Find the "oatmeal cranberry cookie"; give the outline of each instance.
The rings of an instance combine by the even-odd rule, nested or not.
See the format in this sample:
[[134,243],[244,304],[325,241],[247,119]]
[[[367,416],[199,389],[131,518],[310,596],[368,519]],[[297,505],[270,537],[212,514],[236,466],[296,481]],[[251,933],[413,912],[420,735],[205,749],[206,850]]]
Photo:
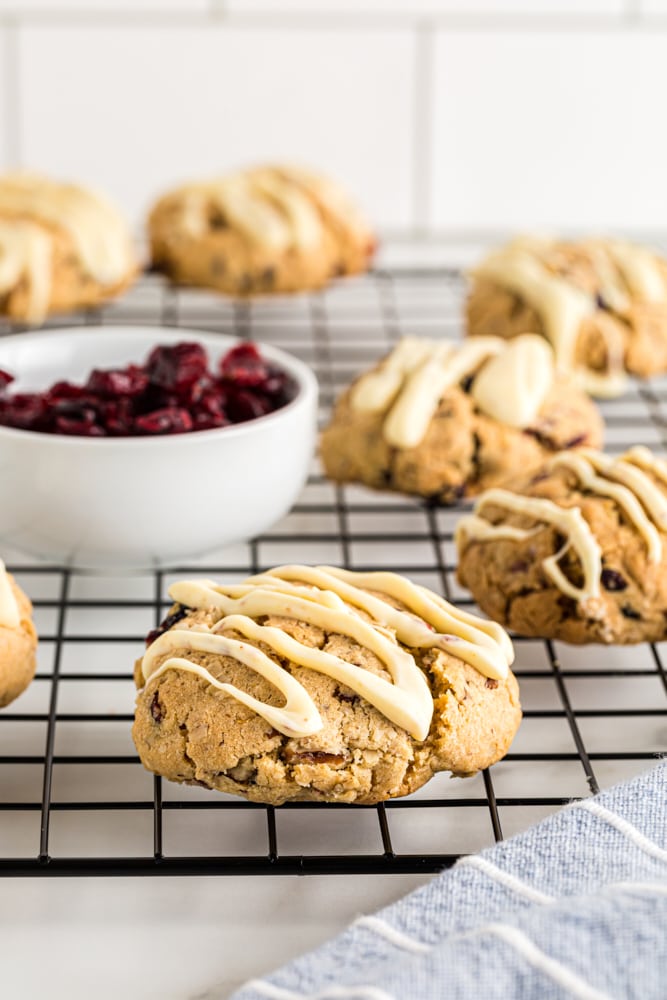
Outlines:
[[151,212],[148,225],[154,267],[168,275],[175,283],[196,285],[239,296],[301,291],[321,287],[334,277],[362,272],[368,269],[376,243],[370,228],[343,191],[329,179],[297,167],[269,166],[251,169],[204,182],[188,184],[161,197]]
[[327,567],[284,566],[238,584],[220,585],[207,580],[176,583],[169,592],[176,603],[160,628],[149,635],[146,655],[136,664],[138,695],[133,737],[141,759],[147,769],[175,781],[199,784],[260,802],[279,804],[290,800],[371,803],[413,792],[441,769],[467,775],[498,761],[507,751],[521,719],[517,682],[509,668],[514,652],[502,628],[453,607],[437,595],[393,573],[355,573]]
[[94,306],[119,294],[132,282],[138,271],[137,259],[126,224],[115,208],[99,195],[81,187],[27,174],[0,175],[0,313],[18,321],[39,324],[50,314]]
[[602,443],[603,423],[595,406],[567,377],[555,375],[552,352],[542,337],[525,335],[508,345],[502,338],[474,338],[461,345],[406,337],[375,368],[360,377],[339,399],[330,423],[321,437],[321,455],[327,476],[339,482],[359,482],[376,489],[397,490],[447,504],[480,491],[530,467],[536,467],[550,454],[561,449]]
[[634,447],[616,460],[592,450],[556,455],[539,474],[524,479],[511,489],[492,489],[479,497],[473,514],[462,518],[457,527],[460,583],[471,590],[479,606],[495,620],[523,635],[559,639],[574,643],[596,642],[625,644],[667,639],[667,463],[655,458],[647,448]]
[[667,371],[667,262],[649,249],[618,240],[588,239],[577,242],[520,237],[487,257],[474,269],[467,307],[467,331],[473,335],[512,337],[527,332],[539,332],[552,343],[559,368],[576,373],[581,386],[594,395],[615,396],[625,390],[625,373],[644,378]]
[[4,567],[4,563],[0,559],[0,707],[6,706],[25,690],[34,676],[36,665],[36,657],[37,635],[31,618],[32,608],[30,601]]

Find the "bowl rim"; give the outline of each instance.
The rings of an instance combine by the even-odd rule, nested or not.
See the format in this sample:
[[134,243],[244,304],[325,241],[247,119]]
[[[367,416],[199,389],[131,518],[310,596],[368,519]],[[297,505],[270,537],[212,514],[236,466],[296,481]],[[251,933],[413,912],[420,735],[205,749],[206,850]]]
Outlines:
[[[316,375],[307,364],[288,352],[261,341],[251,340],[265,356],[281,365],[297,382],[297,394],[286,405],[270,413],[243,422],[222,427],[184,432],[178,434],[95,437],[48,433],[0,425],[0,438],[51,443],[55,446],[76,447],[115,447],[183,446],[183,442],[237,438],[251,435],[256,428],[263,428],[279,421],[312,398],[318,401],[319,385]],[[236,344],[247,342],[241,337],[193,327],[164,327],[157,325],[91,325],[22,332],[0,337],[0,355],[4,344],[29,341],[38,344],[43,341],[57,340],[59,336],[77,339],[85,339],[109,335],[115,338],[140,334],[156,334],[154,346],[160,345],[159,336],[175,344],[182,340],[199,341],[209,349],[222,340],[228,342],[230,348]]]

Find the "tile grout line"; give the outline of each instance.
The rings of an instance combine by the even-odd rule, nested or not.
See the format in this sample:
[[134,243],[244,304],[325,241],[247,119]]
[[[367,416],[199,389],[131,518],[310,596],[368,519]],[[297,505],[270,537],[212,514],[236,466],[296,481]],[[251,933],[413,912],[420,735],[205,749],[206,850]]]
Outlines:
[[[314,12],[306,7],[282,12],[230,10],[227,0],[208,0],[205,8],[192,11],[186,8],[168,11],[128,8],[117,11],[111,7],[96,11],[70,7],[66,2],[56,9],[10,10],[0,14],[0,26],[20,22],[30,26],[63,27],[72,26],[101,27],[110,25],[131,28],[139,26],[181,28],[185,26],[204,26],[213,19],[223,20],[240,29],[329,30],[411,30],[423,23],[424,12],[382,10],[357,12],[336,10],[333,6],[328,10]],[[499,13],[456,11],[427,13],[429,23],[434,30],[471,31],[525,31],[546,32],[563,31],[608,32],[627,31],[628,27],[646,26],[660,30],[667,29],[667,16],[663,14],[644,14],[637,0],[625,0],[625,6],[617,13]]]
[[2,75],[4,90],[1,109],[4,120],[4,132],[5,148],[3,160],[5,169],[14,169],[21,165],[21,133],[19,109],[20,105],[19,93],[20,87],[19,81],[20,77],[19,68],[20,59],[19,46],[19,34],[20,28],[18,20],[12,18],[4,22],[2,53],[4,65]]

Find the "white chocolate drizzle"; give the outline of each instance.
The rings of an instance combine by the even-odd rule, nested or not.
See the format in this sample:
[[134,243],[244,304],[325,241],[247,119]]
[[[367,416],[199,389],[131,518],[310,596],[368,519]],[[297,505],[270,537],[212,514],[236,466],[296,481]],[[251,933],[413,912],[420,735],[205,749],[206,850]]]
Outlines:
[[[553,241],[519,238],[492,254],[474,270],[474,275],[489,279],[524,299],[540,316],[546,337],[553,347],[559,369],[575,374],[581,386],[594,395],[612,397],[624,391],[625,383],[622,343],[610,330],[605,331],[608,360],[607,371],[603,373],[576,364],[576,346],[582,323],[594,314],[598,308],[595,296],[579,288],[565,277],[551,270],[547,264],[548,253],[555,245]],[[618,240],[588,240],[581,245],[591,257],[599,280],[599,290],[608,307],[622,314],[628,311],[631,303],[628,292],[638,301],[650,303],[667,301],[667,281],[656,256],[645,248]]]
[[[540,530],[540,524],[552,524],[565,536],[566,540],[559,552],[543,560],[542,565],[546,574],[563,593],[574,599],[593,616],[599,608],[602,565],[601,549],[592,529],[579,507],[562,507],[548,499],[519,495],[503,489],[493,489],[483,493],[475,505],[474,513],[461,519],[457,525],[456,540],[460,553],[472,542],[484,542],[499,539],[524,540]],[[589,449],[583,449],[575,454],[562,452],[553,457],[546,467],[553,468],[565,467],[575,475],[583,492],[610,498],[617,504],[627,521],[637,530],[645,544],[649,560],[655,564],[661,560],[663,552],[663,533],[667,532],[667,497],[646,472],[667,484],[667,465],[654,457],[647,448],[636,447],[616,459]],[[481,514],[487,505],[496,505],[512,513],[528,516],[537,523],[531,528],[521,528],[504,523],[492,524]],[[557,564],[570,546],[575,551],[582,568],[584,583],[579,587],[569,581]]]
[[242,171],[201,183],[187,185],[180,190],[183,225],[192,236],[199,236],[206,228],[205,212],[207,201],[217,207],[224,215],[225,221],[258,247],[279,251],[286,251],[293,248],[302,251],[312,250],[321,244],[326,229],[319,205],[358,236],[368,240],[370,232],[341,190],[327,179],[294,167],[266,167]]
[[574,368],[576,342],[581,323],[595,312],[595,302],[593,298],[563,278],[549,271],[536,252],[534,246],[519,240],[491,255],[475,269],[474,275],[491,279],[522,298],[534,308],[542,320],[547,338],[553,347],[557,364],[565,370],[570,371]]
[[359,242],[367,244],[372,235],[368,222],[344,189],[330,178],[298,166],[290,165],[270,168],[290,182],[296,184],[310,196],[317,205],[321,207],[327,216]]
[[524,334],[508,342],[505,348],[484,364],[474,381],[470,395],[481,410],[509,426],[525,429],[534,420],[553,385],[555,376],[553,351],[542,337],[530,334]]
[[50,299],[52,267],[52,241],[44,230],[30,221],[0,221],[0,295],[11,292],[21,281],[25,281],[27,297],[27,316],[30,321],[37,321],[46,315]]
[[[481,516],[482,509],[489,504],[496,504],[513,513],[529,516],[538,522],[554,525],[566,538],[565,545],[555,554],[543,560],[542,565],[546,574],[561,592],[576,600],[590,612],[600,594],[601,552],[594,535],[579,508],[564,508],[546,499],[520,496],[504,489],[491,489],[483,494],[475,504],[474,513],[461,519],[456,527],[456,541],[460,551],[465,548],[469,541],[514,540],[524,540],[534,534],[539,528],[524,529],[504,524],[491,524]],[[570,582],[560,568],[559,562],[569,547],[574,549],[582,566],[585,583],[580,588]]]
[[603,244],[609,256],[620,272],[625,283],[633,295],[642,302],[664,302],[667,298],[667,283],[655,255],[647,248],[620,241],[610,240]]
[[18,628],[20,624],[20,614],[18,605],[7,573],[3,562],[0,559],[0,627],[13,628]]
[[551,467],[566,467],[575,474],[581,486],[589,492],[608,497],[614,500],[645,541],[650,561],[658,562],[662,555],[662,541],[658,530],[667,531],[667,499],[644,472],[622,458],[615,460],[603,454],[583,448],[578,454],[560,453],[553,458]]
[[105,286],[116,284],[135,268],[135,258],[128,229],[116,209],[98,194],[73,185],[62,184],[34,175],[18,173],[0,176],[0,293],[9,292],[20,278],[25,278],[28,288],[29,320],[38,321],[45,315],[51,293],[53,229],[60,229],[69,236],[82,269],[96,281]]
[[415,338],[403,338],[377,368],[363,375],[351,389],[351,406],[359,412],[384,413],[382,436],[391,445],[398,448],[413,448],[422,441],[446,391],[460,382],[466,375],[477,372],[471,395],[477,407],[488,416],[514,427],[527,427],[537,415],[554,382],[554,368],[551,349],[540,336],[527,334],[509,342],[497,337],[474,337],[459,344]]
[[[221,585],[204,579],[174,583],[169,592],[172,599],[189,608],[220,610],[224,615],[211,630],[202,625],[187,629],[171,628],[148,647],[141,666],[146,684],[171,668],[195,673],[213,686],[243,703],[288,737],[307,737],[323,727],[319,713],[308,692],[290,673],[255,646],[224,633],[234,632],[263,645],[291,662],[329,676],[352,689],[417,740],[424,740],[428,734],[433,712],[433,699],[424,673],[403,645],[418,649],[442,649],[470,665],[489,678],[505,679],[514,655],[508,636],[499,626],[458,610],[436,595],[390,572],[361,574],[329,567],[283,566],[251,578],[241,584]],[[259,624],[255,619],[269,616],[294,619],[352,639],[377,657],[392,680],[387,679],[324,650],[307,646],[277,627]],[[280,708],[257,700],[234,685],[218,681],[209,670],[186,657],[188,652],[231,656],[262,675],[285,696],[285,704]],[[402,603],[408,611],[397,609],[386,597]]]
[[667,462],[654,456],[648,448],[644,446],[637,445],[630,448],[623,457],[626,462],[630,462],[640,468],[650,472],[661,481],[667,484]]

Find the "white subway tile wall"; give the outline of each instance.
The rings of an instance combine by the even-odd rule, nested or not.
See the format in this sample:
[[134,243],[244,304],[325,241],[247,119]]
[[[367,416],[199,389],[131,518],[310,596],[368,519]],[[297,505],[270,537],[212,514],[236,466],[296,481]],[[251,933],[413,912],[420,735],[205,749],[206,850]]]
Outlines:
[[520,31],[509,33],[440,31],[435,45],[433,172],[433,219],[435,227],[485,225],[492,229],[519,226],[557,227],[562,224],[596,228],[667,229],[667,199],[665,195],[666,133],[660,123],[660,107],[667,89],[667,34],[640,30],[629,34],[613,31],[578,33],[569,30],[548,32]]
[[28,164],[98,182],[137,216],[156,193],[179,181],[267,158],[321,164],[355,191],[372,215],[393,228],[409,227],[412,221],[414,101],[414,48],[410,34],[391,29],[325,32],[309,28],[277,31],[241,28],[214,23],[204,26],[135,25],[130,31],[123,27],[25,26],[20,39],[21,159]]
[[661,116],[667,85],[667,0],[0,0],[0,168],[25,167],[83,180],[109,191],[138,224],[153,198],[173,183],[265,159],[301,161],[330,172],[354,192],[382,231],[392,234],[487,238],[530,225],[552,229],[667,233],[667,133]]

